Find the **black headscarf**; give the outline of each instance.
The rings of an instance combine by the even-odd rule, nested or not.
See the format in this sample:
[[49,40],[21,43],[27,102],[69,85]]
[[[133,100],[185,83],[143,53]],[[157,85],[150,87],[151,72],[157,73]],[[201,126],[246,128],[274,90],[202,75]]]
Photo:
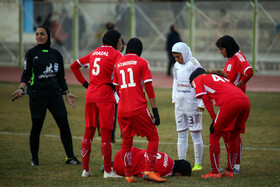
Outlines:
[[191,84],[194,79],[200,75],[206,72],[203,68],[198,68],[194,71],[193,71],[189,78],[190,84]]
[[188,161],[182,159],[180,160],[176,160],[174,161],[173,174],[176,173],[180,173],[184,176],[190,176],[192,172],[191,165]]
[[121,38],[121,34],[117,31],[115,30],[110,30],[106,32],[102,39],[103,44],[106,45],[110,45],[115,49],[117,49],[117,45],[120,38]]
[[134,53],[138,55],[140,58],[143,48],[143,46],[141,40],[137,38],[133,38],[128,41],[126,50],[126,54],[129,53]]
[[234,38],[228,35],[226,35],[220,38],[216,41],[216,45],[218,48],[221,47],[226,49],[227,54],[227,58],[231,58],[235,53],[239,51],[240,48],[239,47],[235,40],[233,39]]
[[38,43],[38,46],[42,49],[49,49],[51,45],[51,37],[49,29],[45,26],[41,25],[42,26],[39,26],[35,29],[38,30],[36,29],[41,28],[45,29],[48,36],[47,42],[45,44],[41,44],[39,45]]

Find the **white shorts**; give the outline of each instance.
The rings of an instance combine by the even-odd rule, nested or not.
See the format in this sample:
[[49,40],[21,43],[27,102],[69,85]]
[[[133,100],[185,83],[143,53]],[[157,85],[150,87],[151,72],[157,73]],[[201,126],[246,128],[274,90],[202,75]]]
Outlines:
[[189,129],[191,131],[201,131],[202,129],[202,112],[198,112],[197,114],[191,115],[181,114],[183,113],[177,114],[175,112],[175,116],[177,131],[180,132],[178,131],[183,131]]

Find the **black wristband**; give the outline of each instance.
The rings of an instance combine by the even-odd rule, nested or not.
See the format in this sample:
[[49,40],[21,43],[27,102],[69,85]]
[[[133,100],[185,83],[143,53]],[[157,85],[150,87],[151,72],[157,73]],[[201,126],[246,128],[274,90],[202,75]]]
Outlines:
[[89,84],[86,80],[83,85],[86,89],[88,88]]
[[71,92],[68,90],[67,90],[63,92],[63,95],[66,95]]
[[23,87],[19,87],[19,89],[21,89],[24,93],[25,91],[25,89]]

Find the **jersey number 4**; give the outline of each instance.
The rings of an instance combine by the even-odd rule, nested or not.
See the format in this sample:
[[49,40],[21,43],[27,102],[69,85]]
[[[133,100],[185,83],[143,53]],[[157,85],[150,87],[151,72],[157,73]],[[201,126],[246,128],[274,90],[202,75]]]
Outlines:
[[127,71],[127,73],[129,77],[129,82],[127,85],[126,80],[126,74],[124,70],[120,70],[120,74],[122,75],[122,83],[121,88],[134,87],[136,86],[135,81],[134,83],[133,70],[130,68],[128,68]]

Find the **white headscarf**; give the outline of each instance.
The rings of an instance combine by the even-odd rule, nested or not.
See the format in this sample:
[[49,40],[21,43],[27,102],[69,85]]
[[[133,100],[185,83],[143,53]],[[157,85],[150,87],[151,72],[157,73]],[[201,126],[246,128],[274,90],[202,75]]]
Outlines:
[[191,60],[192,58],[192,53],[189,47],[186,43],[180,42],[178,42],[174,44],[172,48],[172,52],[181,53],[183,58],[184,64]]

